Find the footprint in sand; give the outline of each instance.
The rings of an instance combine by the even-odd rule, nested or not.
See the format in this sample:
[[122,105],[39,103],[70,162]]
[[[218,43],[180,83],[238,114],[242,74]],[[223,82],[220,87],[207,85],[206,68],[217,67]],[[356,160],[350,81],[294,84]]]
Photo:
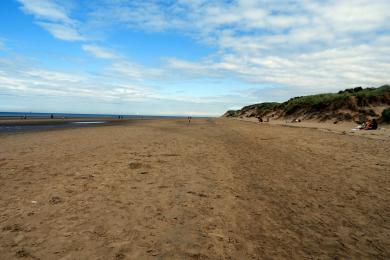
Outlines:
[[13,225],[8,225],[3,228],[3,232],[4,231],[16,232],[23,231],[23,229],[22,225],[18,224],[11,224]]
[[125,259],[126,257],[126,255],[122,253],[116,253],[115,255],[115,259],[118,260]]
[[209,196],[203,193],[199,193],[191,191],[186,192],[189,194],[190,194],[205,198]]
[[[130,162],[129,164],[129,168],[133,170],[142,169],[144,169],[142,170],[153,168],[148,164],[146,164],[138,162]],[[149,173],[146,171],[144,171],[139,174],[145,174]]]
[[62,198],[57,196],[53,196],[49,201],[52,205],[58,204],[63,202],[63,199]]
[[179,154],[169,153],[165,154],[161,154],[161,156],[170,157],[174,157],[181,156]]
[[19,249],[16,253],[16,257],[21,258],[31,257],[32,259],[32,256],[29,252],[22,248],[23,249]]
[[132,169],[138,169],[142,167],[144,165],[142,163],[136,162],[132,162],[130,163],[129,164],[129,168]]

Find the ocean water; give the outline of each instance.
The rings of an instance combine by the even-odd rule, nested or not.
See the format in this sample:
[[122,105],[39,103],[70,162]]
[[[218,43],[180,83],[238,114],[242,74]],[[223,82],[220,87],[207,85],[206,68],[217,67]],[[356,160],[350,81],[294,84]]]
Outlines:
[[0,122],[0,133],[13,133],[33,131],[50,130],[54,129],[69,128],[82,127],[91,126],[108,125],[118,124],[121,122],[115,123],[108,121],[65,121],[41,122],[43,123],[30,122],[28,121],[20,123],[10,123],[5,120]]
[[50,118],[52,114],[54,116],[53,117],[58,119],[59,118],[108,118],[112,119],[117,118],[120,116],[123,118],[129,119],[142,118],[179,118],[184,116],[163,116],[141,115],[124,115],[120,114],[116,115],[112,114],[84,114],[62,113],[46,113],[24,112],[0,112],[0,117],[18,117],[22,118],[25,116],[28,118]]
[[[75,119],[78,121],[63,121],[53,120],[52,122],[48,120],[44,122],[36,122],[28,120],[15,123],[11,123],[6,120],[0,120],[0,133],[15,133],[33,131],[50,130],[54,129],[69,128],[79,127],[94,126],[113,124],[120,124],[122,121],[113,122],[109,120],[120,118],[119,116],[124,119],[146,119],[169,118],[180,118],[180,116],[155,116],[133,115],[123,115],[101,114],[80,114],[58,113],[53,113],[7,112],[0,112],[0,117],[6,117],[16,119],[30,118],[43,119],[50,119],[52,114],[54,119]],[[92,121],[89,119],[95,118],[99,120]],[[103,120],[107,118],[107,122]],[[82,120],[88,118],[88,120]]]
[[11,125],[6,125],[0,124],[0,133],[16,133],[20,132],[37,131],[48,130],[55,129],[68,128],[75,127],[69,122],[65,122],[62,124],[35,124]]

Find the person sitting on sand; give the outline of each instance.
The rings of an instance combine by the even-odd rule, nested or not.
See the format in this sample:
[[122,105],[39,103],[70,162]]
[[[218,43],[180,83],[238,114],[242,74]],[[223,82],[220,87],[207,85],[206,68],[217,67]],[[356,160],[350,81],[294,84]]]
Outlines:
[[365,123],[364,126],[363,130],[370,130],[372,125],[371,120],[368,119]]
[[369,120],[365,125],[364,130],[376,130],[378,128],[378,124],[376,119],[374,119],[371,121]]
[[258,116],[257,115],[258,122],[260,123],[264,122],[263,121],[262,117]]
[[371,128],[371,123],[369,119],[366,120],[366,121],[359,125],[355,128],[352,129],[353,131],[358,130],[369,130],[370,126]]
[[371,130],[376,130],[378,128],[378,124],[376,119],[373,119],[372,122]]

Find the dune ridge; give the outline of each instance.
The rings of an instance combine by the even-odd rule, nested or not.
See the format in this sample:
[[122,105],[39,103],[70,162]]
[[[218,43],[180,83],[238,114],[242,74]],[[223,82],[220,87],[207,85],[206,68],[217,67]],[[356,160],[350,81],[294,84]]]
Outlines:
[[282,103],[274,102],[267,102],[246,106],[238,110],[229,110],[222,116],[227,117],[238,117],[242,118],[261,117],[268,117],[276,119],[295,119],[325,121],[329,120],[346,121],[355,121],[360,122],[368,117],[378,119],[383,122],[390,122],[390,115],[383,116],[383,111],[387,109],[390,114],[390,85],[386,85],[376,88],[365,88],[359,87],[337,92],[339,93],[330,93],[296,97],[292,98],[287,101]]

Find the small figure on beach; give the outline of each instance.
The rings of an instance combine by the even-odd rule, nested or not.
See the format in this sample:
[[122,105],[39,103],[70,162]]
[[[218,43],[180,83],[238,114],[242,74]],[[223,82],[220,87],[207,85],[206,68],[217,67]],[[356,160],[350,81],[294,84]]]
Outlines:
[[188,124],[192,123],[191,122],[192,117],[190,116],[188,116]]
[[262,123],[263,121],[262,117],[260,116],[255,117],[257,118],[259,123]]
[[378,128],[378,124],[376,119],[373,119],[372,122],[372,130],[376,130]]
[[371,119],[373,120],[367,119],[365,122],[353,129],[351,130],[377,130],[378,128],[378,123],[376,119]]
[[378,128],[378,124],[376,119],[371,120],[373,121],[369,120],[368,119],[364,126],[363,130],[376,130]]
[[51,113],[50,118],[53,119],[54,117],[53,113],[52,115]]

